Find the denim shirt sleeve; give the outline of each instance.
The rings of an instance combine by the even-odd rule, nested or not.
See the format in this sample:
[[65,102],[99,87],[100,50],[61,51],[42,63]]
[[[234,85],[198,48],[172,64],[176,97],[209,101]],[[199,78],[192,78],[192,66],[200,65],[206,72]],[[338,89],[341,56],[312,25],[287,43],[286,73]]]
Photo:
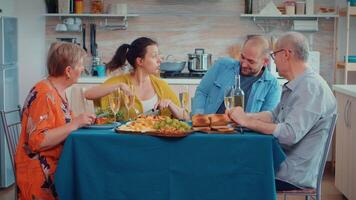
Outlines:
[[203,77],[199,85],[196,90],[195,95],[192,102],[192,114],[204,114],[206,106],[207,100],[210,90],[213,86],[214,82],[219,74],[221,67],[224,67],[223,60],[224,59],[218,59],[214,64]]
[[280,100],[281,96],[281,87],[276,79],[275,81],[273,81],[272,85],[266,96],[265,100],[261,108],[260,112],[263,111],[271,111],[276,107]]

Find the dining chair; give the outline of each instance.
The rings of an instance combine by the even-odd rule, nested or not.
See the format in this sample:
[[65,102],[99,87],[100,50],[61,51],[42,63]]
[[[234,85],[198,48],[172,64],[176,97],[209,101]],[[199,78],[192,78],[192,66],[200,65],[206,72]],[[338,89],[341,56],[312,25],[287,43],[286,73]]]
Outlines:
[[21,108],[19,105],[18,108],[14,110],[6,111],[1,110],[0,113],[2,128],[4,131],[5,136],[8,147],[12,165],[14,172],[15,170],[15,166],[14,159],[16,148],[19,138],[21,130]]
[[324,151],[322,155],[322,159],[319,166],[318,170],[317,181],[317,187],[315,188],[308,188],[300,190],[280,191],[278,191],[278,194],[283,194],[284,198],[284,200],[286,200],[288,195],[294,196],[298,195],[301,196],[305,196],[305,199],[308,200],[310,199],[319,200],[321,199],[321,192],[322,180],[326,163],[332,140],[337,119],[337,113],[332,116],[331,124],[329,128],[327,139],[325,144]]

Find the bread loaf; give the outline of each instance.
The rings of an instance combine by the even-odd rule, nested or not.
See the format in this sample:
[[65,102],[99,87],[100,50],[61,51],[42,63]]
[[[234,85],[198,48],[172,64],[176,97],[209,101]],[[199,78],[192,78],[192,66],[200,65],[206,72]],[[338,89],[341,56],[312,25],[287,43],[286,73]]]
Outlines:
[[193,127],[209,127],[210,125],[210,121],[208,116],[207,115],[197,114],[198,115],[193,115],[192,119],[192,123]]
[[226,126],[230,121],[229,117],[225,114],[213,114],[215,115],[210,115],[210,125],[213,126]]

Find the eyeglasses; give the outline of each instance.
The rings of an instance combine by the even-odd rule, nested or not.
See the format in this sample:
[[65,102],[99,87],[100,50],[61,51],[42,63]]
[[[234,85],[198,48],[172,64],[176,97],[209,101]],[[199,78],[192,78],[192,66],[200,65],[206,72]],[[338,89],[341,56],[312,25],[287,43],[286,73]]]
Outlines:
[[285,50],[287,49],[280,49],[280,50],[272,52],[273,53],[270,53],[271,58],[274,60],[275,60],[275,54],[276,54]]

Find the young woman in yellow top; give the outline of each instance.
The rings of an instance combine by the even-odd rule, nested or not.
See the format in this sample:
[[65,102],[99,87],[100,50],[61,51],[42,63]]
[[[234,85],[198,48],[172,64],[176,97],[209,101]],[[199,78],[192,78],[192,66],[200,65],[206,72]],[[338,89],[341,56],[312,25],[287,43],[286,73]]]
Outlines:
[[[140,113],[145,112],[151,109],[159,109],[162,115],[171,115],[176,118],[183,119],[188,119],[188,114],[180,107],[180,103],[177,97],[166,82],[156,77],[155,74],[159,73],[159,68],[161,61],[159,54],[157,43],[151,39],[146,37],[142,37],[133,41],[131,44],[124,44],[119,47],[112,60],[111,63],[116,62],[118,66],[122,67],[125,66],[126,60],[134,69],[132,73],[113,77],[107,80],[102,84],[89,89],[85,93],[85,98],[97,101],[100,99],[100,106],[103,108],[109,108],[109,94],[121,89],[127,95],[134,95],[135,99],[134,106]],[[133,86],[134,90],[130,90],[130,86]]]

